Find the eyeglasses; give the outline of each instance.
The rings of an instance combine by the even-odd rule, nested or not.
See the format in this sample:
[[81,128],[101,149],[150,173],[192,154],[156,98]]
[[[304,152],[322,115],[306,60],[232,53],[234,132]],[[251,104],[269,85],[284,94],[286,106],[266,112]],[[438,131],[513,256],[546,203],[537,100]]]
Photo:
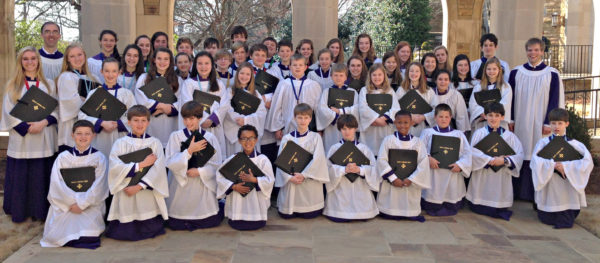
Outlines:
[[238,141],[245,142],[249,142],[253,141],[257,139],[256,137],[242,137],[238,139],[240,140]]

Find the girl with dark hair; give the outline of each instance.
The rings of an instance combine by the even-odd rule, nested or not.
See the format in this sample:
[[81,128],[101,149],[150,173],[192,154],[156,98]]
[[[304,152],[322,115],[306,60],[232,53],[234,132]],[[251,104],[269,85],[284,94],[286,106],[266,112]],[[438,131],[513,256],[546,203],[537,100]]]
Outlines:
[[103,76],[101,73],[102,63],[106,58],[111,57],[115,58],[119,62],[121,59],[117,47],[117,42],[118,40],[117,35],[114,31],[106,29],[101,32],[98,39],[101,50],[101,52],[96,55],[92,57],[88,58],[88,63],[89,69],[95,78],[101,82],[105,82]]
[[168,104],[159,102],[153,99],[148,98],[140,88],[146,85],[155,79],[162,77],[166,79],[169,86],[178,98],[180,83],[174,69],[175,62],[171,50],[164,48],[158,48],[152,55],[152,62],[149,71],[138,78],[134,92],[137,102],[149,109],[152,116],[148,129],[148,134],[158,138],[165,147],[172,132],[178,129],[178,104]]
[[121,73],[118,82],[122,87],[127,89],[133,92],[134,91],[137,79],[139,77],[144,73],[144,62],[142,58],[142,51],[138,46],[134,44],[130,44],[125,48],[123,52],[123,56],[121,62]]
[[205,113],[200,122],[201,128],[214,134],[219,141],[222,157],[224,160],[226,158],[225,151],[226,147],[223,127],[223,123],[230,106],[230,100],[231,96],[226,92],[225,86],[218,78],[215,63],[212,56],[207,51],[201,51],[195,57],[192,64],[192,71],[190,77],[186,80],[182,86],[180,103],[184,103],[189,101],[194,100],[194,93],[200,90],[199,94],[206,93],[219,97],[221,101],[215,101],[210,105],[205,105]]
[[434,54],[430,52],[425,54],[424,55],[421,60],[421,64],[422,64],[425,70],[425,74],[427,82],[427,85],[432,88],[436,87],[435,79],[434,79],[437,74],[438,69],[437,66],[437,59]]

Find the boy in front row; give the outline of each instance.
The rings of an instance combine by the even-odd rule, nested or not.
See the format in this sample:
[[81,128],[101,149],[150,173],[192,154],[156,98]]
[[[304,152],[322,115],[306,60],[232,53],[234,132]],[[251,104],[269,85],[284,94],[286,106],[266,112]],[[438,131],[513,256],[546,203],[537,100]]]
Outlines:
[[[403,220],[411,220],[424,222],[425,218],[421,215],[421,197],[422,189],[430,189],[432,184],[426,145],[421,139],[410,134],[409,132],[412,125],[411,113],[400,109],[394,116],[394,121],[397,131],[383,139],[378,155],[377,166],[377,173],[383,178],[378,196],[377,201],[381,216],[386,219]],[[389,151],[393,149],[408,150],[417,151],[417,167],[407,178],[403,179],[397,177],[394,170],[389,164]]]
[[329,182],[327,162],[321,137],[318,133],[309,131],[308,127],[313,115],[313,111],[311,107],[304,103],[300,103],[293,109],[293,113],[297,128],[290,133],[283,136],[278,155],[282,152],[288,141],[292,141],[313,155],[312,159],[304,169],[293,174],[286,173],[277,168],[275,186],[280,188],[277,202],[279,213],[282,218],[291,218],[295,217],[306,218],[314,218],[321,214],[324,204],[323,184]]
[[[133,241],[151,238],[164,234],[164,220],[168,220],[167,208],[164,199],[169,196],[164,154],[162,144],[157,138],[152,137],[146,133],[150,120],[150,111],[142,105],[135,105],[128,110],[127,115],[128,123],[132,131],[124,137],[117,139],[112,148],[109,158],[109,170],[108,183],[110,192],[114,195],[108,216],[108,225],[105,235],[110,238]],[[152,153],[139,163],[125,163],[118,157],[150,147]],[[148,172],[144,175],[137,185],[127,186],[136,172],[140,172],[145,168],[149,168]]]
[[[426,145],[429,155],[429,163],[431,174],[431,188],[422,191],[421,209],[431,216],[447,216],[456,215],[458,210],[462,208],[466,190],[464,179],[470,176],[472,163],[470,146],[463,132],[450,127],[452,115],[452,111],[449,105],[445,104],[439,104],[434,108],[434,113],[436,125],[423,131],[421,135],[421,139]],[[433,157],[432,146],[433,139],[436,135],[447,140],[453,137],[460,140],[459,152],[457,161],[445,167],[440,167],[440,161]]]
[[[514,133],[504,129],[500,124],[504,120],[505,110],[503,105],[497,101],[489,104],[485,107],[484,112],[486,117],[487,125],[477,130],[473,134],[471,143],[472,157],[472,174],[469,183],[466,198],[472,211],[476,213],[502,219],[509,220],[512,214],[509,209],[513,203],[513,192],[512,177],[518,177],[523,161],[523,149],[521,143]],[[490,134],[495,132],[499,134],[502,138],[515,153],[514,155],[493,157],[486,154],[475,147],[478,143]],[[493,166],[502,167],[496,173],[493,169]]]
[[[100,236],[105,228],[104,220],[105,206],[104,200],[108,197],[108,188],[106,182],[106,172],[107,166],[106,157],[100,152],[90,146],[95,135],[93,124],[86,120],[78,120],[72,127],[72,136],[76,146],[59,154],[52,169],[50,187],[48,199],[51,204],[45,224],[43,237],[40,242],[42,247],[51,247],[68,246],[72,247],[94,249],[100,246]],[[68,187],[61,174],[61,169],[77,168],[88,166],[94,167],[95,178],[93,184],[84,192],[75,191]]]
[[[555,108],[548,114],[552,135],[538,141],[533,151],[530,167],[532,171],[532,176],[535,193],[535,201],[538,211],[538,217],[542,223],[555,226],[553,228],[571,228],[582,207],[587,207],[585,192],[585,188],[594,165],[590,153],[582,143],[566,136],[566,129],[569,125],[569,114],[565,109]],[[580,159],[571,161],[556,162],[551,159],[544,159],[536,155],[553,139],[563,139],[584,157]]]
[[[169,188],[170,196],[166,200],[169,213],[168,228],[175,230],[187,230],[192,231],[196,229],[215,227],[219,225],[224,217],[216,196],[217,187],[216,176],[216,171],[222,160],[218,139],[211,133],[201,129],[199,124],[203,114],[203,108],[201,104],[195,101],[189,101],[181,106],[181,115],[186,128],[173,132],[170,136],[166,149],[166,165],[169,170]],[[190,160],[194,154],[198,155],[200,151],[206,149],[208,143],[214,148],[214,153],[207,163],[200,167],[194,163],[190,164]],[[189,146],[182,150],[182,143],[190,140]],[[200,135],[205,139],[196,141]]]

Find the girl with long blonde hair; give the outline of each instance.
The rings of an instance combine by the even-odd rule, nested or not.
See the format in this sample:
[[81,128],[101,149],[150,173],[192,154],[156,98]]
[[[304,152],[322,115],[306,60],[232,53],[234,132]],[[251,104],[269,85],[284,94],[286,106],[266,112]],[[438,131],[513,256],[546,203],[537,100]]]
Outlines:
[[56,153],[56,128],[50,126],[57,123],[57,113],[56,109],[43,120],[34,122],[25,122],[9,114],[18,101],[33,85],[55,98],[54,83],[47,80],[44,76],[41,63],[41,58],[37,50],[32,47],[24,47],[19,51],[17,56],[14,76],[7,84],[2,107],[2,117],[0,121],[0,130],[8,131],[10,139],[8,145],[3,209],[6,214],[11,216],[13,222],[22,222],[30,217],[34,220],[45,220],[49,206],[47,199],[51,170],[53,162],[52,156]]

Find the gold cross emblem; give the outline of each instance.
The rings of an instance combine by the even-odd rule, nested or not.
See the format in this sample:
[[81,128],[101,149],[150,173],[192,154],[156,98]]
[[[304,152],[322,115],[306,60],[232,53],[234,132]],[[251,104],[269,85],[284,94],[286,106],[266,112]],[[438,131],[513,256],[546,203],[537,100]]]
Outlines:
[[107,108],[106,104],[105,106],[104,104],[102,107],[102,110],[106,110]]
[[245,106],[241,106],[241,109],[244,110],[245,108]]
[[406,166],[407,165],[403,164],[402,163],[401,168],[405,169],[403,168],[406,168]]
[[82,184],[78,184],[76,187],[78,188],[76,189],[81,189],[83,187]]
[[349,162],[353,162],[353,159],[351,158],[349,158]]
[[296,159],[295,157],[293,161],[295,162],[293,163],[295,163],[299,162],[298,161],[297,157]]
[[162,94],[160,93],[158,93],[157,97],[160,98],[162,97]]
[[449,152],[446,150],[444,150],[443,153],[446,154]]
[[37,111],[39,108],[40,107],[36,105],[32,107],[34,108],[33,109]]
[[343,106],[344,104],[344,102],[340,102],[340,106]]
[[494,147],[493,152],[497,153],[499,151],[497,150],[499,149],[495,148]]
[[564,158],[564,156],[561,152],[561,154],[559,154],[559,158]]
[[378,109],[381,111],[383,109],[382,105],[381,107],[380,105]]
[[412,105],[412,109],[416,109],[416,105]]

